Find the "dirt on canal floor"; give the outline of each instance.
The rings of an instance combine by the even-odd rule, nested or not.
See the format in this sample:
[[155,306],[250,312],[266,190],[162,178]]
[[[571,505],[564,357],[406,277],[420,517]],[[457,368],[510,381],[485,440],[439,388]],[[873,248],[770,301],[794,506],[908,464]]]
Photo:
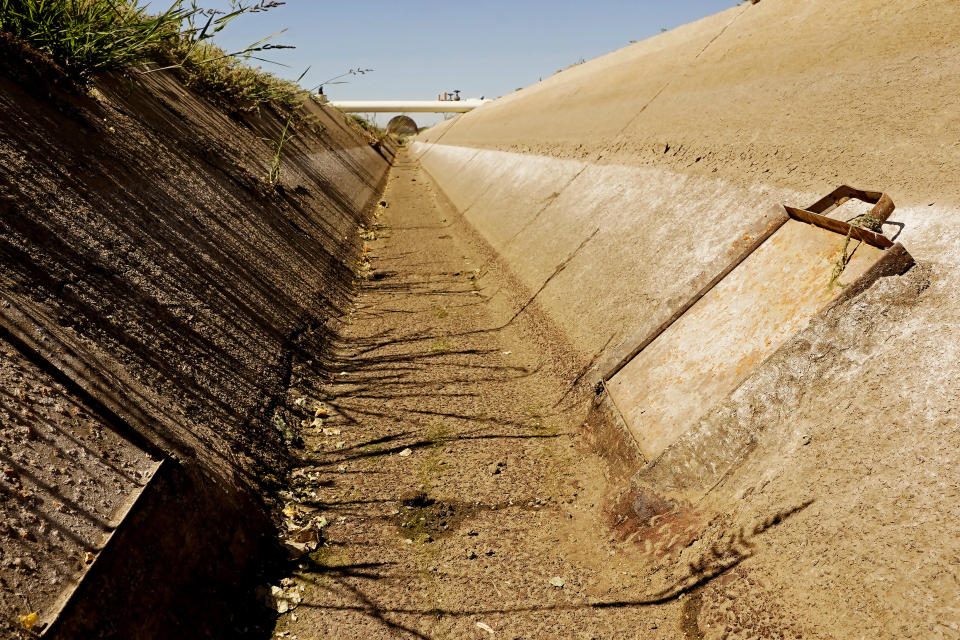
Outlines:
[[[584,437],[584,419],[591,400],[568,392],[585,366],[566,355],[561,339],[517,290],[468,229],[448,215],[443,199],[416,164],[402,156],[394,169],[374,228],[366,230],[370,276],[361,284],[355,310],[342,320],[336,362],[323,363],[333,375],[316,375],[320,362],[298,362],[287,404],[301,409],[306,457],[284,505],[292,527],[320,527],[320,548],[302,559],[296,572],[274,584],[273,603],[281,613],[273,636],[285,638],[659,638],[704,637],[696,619],[701,604],[696,590],[743,559],[748,542],[741,531],[725,537],[720,521],[690,523],[689,546],[629,542],[612,527],[605,507],[612,491],[602,459],[592,453]],[[788,514],[779,514],[751,526],[757,536]],[[662,534],[677,537],[684,522]]]

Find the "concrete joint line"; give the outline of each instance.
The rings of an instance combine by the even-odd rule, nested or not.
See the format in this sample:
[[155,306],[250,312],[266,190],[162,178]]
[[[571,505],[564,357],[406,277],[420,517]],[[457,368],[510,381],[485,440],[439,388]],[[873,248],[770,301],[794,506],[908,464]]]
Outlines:
[[[562,195],[586,170],[590,164],[584,164],[560,189],[555,192],[556,196],[548,199],[537,211],[531,219],[519,230],[510,237],[503,245],[503,251],[538,221],[541,215],[555,203]],[[465,209],[463,213],[467,213]]]
[[[639,119],[646,110],[664,91],[668,89],[673,82],[673,78],[669,78],[659,89],[637,112],[620,130],[617,135],[622,136],[625,131]],[[722,27],[714,37],[710,39],[694,57],[691,62],[695,62],[715,41],[721,37],[730,26],[746,11],[747,7],[744,7],[739,13],[730,20],[726,25]],[[602,157],[602,153],[598,155],[595,161],[599,161]]]
[[532,296],[522,306],[511,318],[504,326],[508,325],[523,313],[526,309],[557,275],[559,275],[573,259],[596,235],[600,229],[596,228],[588,237],[581,242],[579,246],[575,249],[558,265],[554,271],[544,282]]

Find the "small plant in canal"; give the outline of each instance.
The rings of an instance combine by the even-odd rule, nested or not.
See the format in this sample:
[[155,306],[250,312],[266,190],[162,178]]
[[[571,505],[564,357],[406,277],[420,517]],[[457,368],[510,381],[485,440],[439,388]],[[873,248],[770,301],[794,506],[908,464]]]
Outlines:
[[436,339],[431,345],[431,351],[434,353],[441,354],[449,352],[451,348],[450,342],[444,339]]
[[[281,171],[280,160],[284,144],[295,135],[289,132],[293,116],[287,118],[287,120],[279,138],[274,142],[275,148],[270,169],[268,175],[268,180],[271,186],[275,187],[280,184],[282,169]],[[310,69],[308,66],[301,75],[297,78],[296,83],[299,83]]]
[[828,289],[832,289],[835,287],[844,287],[847,285],[838,281],[853,256],[853,252],[847,252],[850,244],[852,230],[855,228],[863,228],[879,234],[882,230],[882,222],[868,213],[857,217],[850,222],[842,249],[834,264],[828,285]]
[[280,182],[282,171],[280,165],[281,156],[284,143],[293,136],[288,134],[290,123],[290,119],[288,119],[281,133],[280,137],[276,141],[275,150],[270,170],[268,176],[268,180],[271,186],[277,186]]

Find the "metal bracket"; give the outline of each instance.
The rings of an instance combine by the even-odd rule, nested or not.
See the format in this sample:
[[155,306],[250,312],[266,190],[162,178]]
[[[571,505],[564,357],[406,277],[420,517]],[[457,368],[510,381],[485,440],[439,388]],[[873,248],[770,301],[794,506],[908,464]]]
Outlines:
[[842,185],[826,196],[805,209],[796,208],[783,205],[790,217],[864,242],[878,248],[887,249],[893,246],[893,242],[883,235],[862,227],[852,225],[844,221],[827,217],[826,214],[852,199],[857,199],[874,205],[868,215],[881,223],[886,222],[896,205],[886,193],[860,190],[846,185]]

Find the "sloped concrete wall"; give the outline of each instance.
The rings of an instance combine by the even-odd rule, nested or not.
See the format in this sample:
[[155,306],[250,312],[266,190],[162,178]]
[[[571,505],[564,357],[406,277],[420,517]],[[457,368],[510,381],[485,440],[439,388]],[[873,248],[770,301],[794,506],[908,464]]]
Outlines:
[[[960,266],[960,187],[952,177],[960,158],[960,122],[951,106],[960,87],[960,5],[950,2],[857,0],[852,2],[767,0],[743,5],[575,67],[420,134],[411,148],[456,209],[477,228],[536,297],[537,305],[563,329],[586,362],[616,362],[764,232],[783,204],[805,207],[842,184],[889,192],[898,206],[886,233],[897,238],[921,264],[955,274]],[[767,428],[754,422],[727,441],[705,405],[701,425],[643,469],[662,486],[703,492],[713,486]],[[868,354],[850,370],[868,374],[873,363]],[[876,407],[889,407],[890,399],[877,392]],[[753,377],[769,375],[763,364]]]
[[367,220],[390,165],[339,112],[308,103],[308,119],[293,123],[296,136],[283,147],[280,185],[273,187],[265,180],[287,116],[262,107],[259,112],[229,112],[185,88],[173,74],[99,78],[93,94],[69,85],[50,62],[24,49],[0,62],[0,323],[12,343],[114,425],[137,435],[140,445],[167,462],[165,476],[148,485],[145,503],[96,562],[96,573],[58,631],[65,637],[199,637],[231,632],[222,622],[255,609],[229,602],[234,589],[252,594],[242,580],[271,554],[272,524],[259,492],[277,482],[288,465],[283,406],[291,358],[298,348],[312,351],[320,368],[329,322],[350,296],[358,245],[357,226]]
[[532,292],[549,282],[537,299],[586,358],[602,353],[618,353],[630,350],[636,337],[663,323],[675,310],[781,219],[778,201],[803,202],[803,196],[761,188],[752,191],[712,178],[647,167],[631,167],[443,145],[428,147],[415,141],[413,151],[422,151],[422,163],[454,205],[482,234]]

